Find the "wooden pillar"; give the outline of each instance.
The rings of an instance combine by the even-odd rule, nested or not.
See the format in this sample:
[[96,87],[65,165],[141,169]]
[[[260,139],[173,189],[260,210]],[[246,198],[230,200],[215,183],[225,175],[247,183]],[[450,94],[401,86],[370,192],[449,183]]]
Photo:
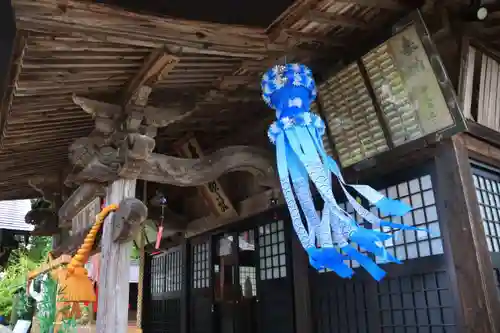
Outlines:
[[[137,244],[139,252],[139,272],[138,285],[137,306],[136,321],[136,325],[138,332],[142,332],[142,324],[144,297],[144,280],[145,258],[145,249],[144,228],[141,228],[139,238],[139,244]],[[143,188],[142,199],[144,204],[147,205],[147,189],[148,185],[147,181],[143,181]]]
[[[98,310],[96,322],[96,333],[126,333],[128,324],[129,284],[129,274],[131,247],[131,243],[125,243],[123,244],[113,241],[112,213],[106,218],[101,243],[101,252],[100,281],[98,301]],[[119,204],[123,198],[135,198],[136,188],[136,180],[120,179],[113,182],[108,188],[106,199],[106,204]]]
[[309,261],[306,252],[299,242],[296,236],[292,234],[292,242],[291,246],[292,250],[292,263],[293,277],[294,299],[295,321],[296,332],[303,333],[312,333],[312,319],[310,295],[309,276]]
[[500,304],[494,280],[493,269],[484,231],[467,151],[462,136],[456,136],[439,143],[435,159],[439,214],[443,227],[443,234],[445,241],[445,253],[448,264],[448,269],[456,299],[457,324],[459,325],[459,332],[491,333],[500,331]]

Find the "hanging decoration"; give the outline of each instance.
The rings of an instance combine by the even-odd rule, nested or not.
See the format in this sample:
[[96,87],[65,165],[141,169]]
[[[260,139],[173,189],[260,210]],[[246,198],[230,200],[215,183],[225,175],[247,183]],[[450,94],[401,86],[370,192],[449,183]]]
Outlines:
[[161,210],[160,223],[159,221],[157,236],[155,245],[155,249],[159,250],[160,248],[161,242],[163,235],[164,226],[165,210],[167,203],[167,199],[162,195],[160,199]]
[[[285,201],[288,206],[293,226],[300,242],[309,255],[310,264],[317,269],[330,269],[343,278],[350,278],[355,273],[344,261],[350,259],[356,261],[377,280],[381,280],[386,273],[369,257],[359,252],[353,245],[356,244],[361,248],[388,262],[401,263],[387,251],[382,243],[393,235],[359,226],[353,218],[339,206],[332,190],[332,174],[338,181],[348,201],[359,215],[376,228],[387,227],[401,230],[405,229],[422,230],[418,228],[392,223],[381,219],[367,210],[348,192],[348,188],[357,191],[359,195],[378,208],[384,216],[403,216],[412,209],[407,204],[387,198],[367,185],[347,184],[342,176],[338,164],[326,154],[322,140],[325,129],[324,123],[320,117],[310,111],[311,103],[316,99],[316,86],[310,69],[300,64],[276,65],[263,75],[261,84],[263,100],[272,108],[276,110],[276,121],[272,123],[268,131],[269,140],[276,146],[278,172]],[[320,218],[315,207],[310,187],[311,180],[324,201],[324,205]],[[299,206],[306,220],[306,226],[302,221]]]

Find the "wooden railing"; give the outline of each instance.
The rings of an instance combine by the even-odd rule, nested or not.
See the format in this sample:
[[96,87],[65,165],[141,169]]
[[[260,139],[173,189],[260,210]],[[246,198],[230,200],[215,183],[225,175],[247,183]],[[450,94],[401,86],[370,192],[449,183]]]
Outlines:
[[500,131],[500,56],[488,50],[485,47],[473,44],[467,44],[464,50],[464,65],[462,68],[460,93],[464,115],[468,120],[471,120],[496,131]]

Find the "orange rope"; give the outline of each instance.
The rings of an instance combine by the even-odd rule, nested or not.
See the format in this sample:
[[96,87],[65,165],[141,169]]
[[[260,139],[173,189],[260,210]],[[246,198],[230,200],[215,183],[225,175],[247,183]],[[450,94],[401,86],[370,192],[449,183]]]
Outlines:
[[89,255],[94,245],[97,234],[102,226],[104,221],[106,217],[109,213],[118,209],[118,205],[112,204],[103,208],[100,213],[96,217],[96,221],[87,235],[83,243],[77,252],[73,257],[67,267],[68,275],[74,273],[76,268],[84,267],[85,263],[88,261]]

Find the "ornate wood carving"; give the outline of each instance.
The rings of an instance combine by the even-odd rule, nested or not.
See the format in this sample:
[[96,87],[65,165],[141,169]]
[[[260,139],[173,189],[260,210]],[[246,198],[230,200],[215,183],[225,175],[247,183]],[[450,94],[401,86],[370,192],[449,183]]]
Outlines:
[[115,213],[112,220],[113,230],[113,240],[116,242],[125,243],[131,241],[140,230],[147,216],[148,212],[146,205],[136,198],[126,198],[119,203],[119,208]]
[[59,232],[58,221],[58,217],[56,212],[51,208],[39,208],[37,209],[33,209],[28,212],[25,217],[25,221],[26,223],[35,225],[35,229],[33,230],[32,235],[43,236],[51,236]]
[[[181,158],[159,154],[152,154],[141,162],[140,168],[134,164],[127,166],[127,157],[133,156],[142,157],[147,154],[118,154],[118,150],[108,146],[99,150],[90,138],[81,138],[71,146],[70,160],[77,165],[87,160],[91,160],[78,174],[69,176],[67,180],[68,185],[89,182],[108,183],[117,179],[122,175],[131,174],[130,170],[134,171],[137,178],[149,181],[179,186],[197,186],[205,184],[217,178],[226,173],[237,171],[246,171],[252,173],[262,186],[273,187],[277,182],[273,166],[274,162],[271,155],[266,151],[255,147],[245,146],[234,146],[221,149],[212,154],[199,158]],[[148,149],[147,144],[141,143],[146,148],[140,147],[143,151]],[[123,172],[124,166],[127,167],[127,173]],[[77,155],[81,159],[76,159]]]
[[[221,185],[217,179],[214,179],[209,182],[197,188],[210,209],[216,216],[231,217],[237,216],[237,213],[232,204]],[[178,150],[183,157],[192,158],[202,158],[204,155],[200,146],[195,137],[191,137],[180,145]]]
[[60,227],[67,227],[71,226],[71,222],[73,218],[97,196],[104,193],[104,187],[102,184],[95,182],[88,182],[79,186],[72,194],[64,203],[59,210],[58,214],[60,221]]
[[[150,106],[143,106],[136,104],[129,104],[124,108],[125,113],[130,114],[134,113],[143,114],[145,124],[155,127],[163,127],[190,115],[190,111],[195,107],[194,101],[192,105],[186,105],[182,107],[161,108]],[[99,120],[109,119],[114,115],[122,114],[123,107],[118,104],[114,104],[74,95],[73,98],[74,103],[81,107],[83,110],[96,118],[96,126],[98,118],[104,118]]]
[[180,186],[199,186],[219,177],[224,174],[236,171],[244,171],[249,172],[255,176],[258,183],[263,186],[272,187],[277,184],[277,181],[273,166],[274,162],[271,155],[265,150],[249,146],[231,146],[219,150],[210,155],[195,159],[189,159],[157,154],[153,154],[148,160],[139,176],[139,179],[155,182]]

